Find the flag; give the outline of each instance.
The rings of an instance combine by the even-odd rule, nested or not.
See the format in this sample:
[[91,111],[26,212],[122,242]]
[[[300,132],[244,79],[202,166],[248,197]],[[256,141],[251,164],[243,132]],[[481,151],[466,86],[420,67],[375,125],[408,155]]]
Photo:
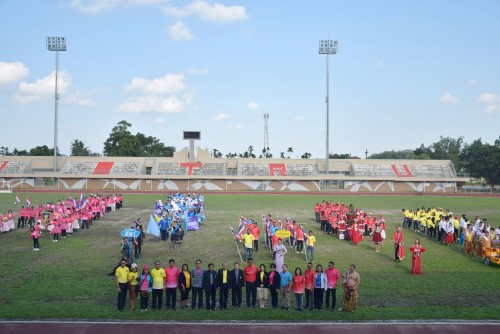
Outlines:
[[160,230],[158,224],[152,214],[151,213],[147,231],[145,231],[149,234],[156,235],[154,236],[160,237]]
[[27,207],[31,207],[31,201],[28,195],[26,197],[26,205]]
[[13,204],[19,204],[20,203],[20,199],[18,194],[16,194],[15,199],[15,203]]
[[82,208],[85,207],[86,201],[84,195],[83,197],[83,193],[80,194],[80,200],[79,198],[80,203],[80,207]]
[[74,206],[75,208],[75,202],[73,198],[71,197],[69,197],[69,202],[73,208]]
[[239,241],[243,240],[242,239],[241,236],[237,233],[236,232],[233,227],[230,227],[233,237]]
[[162,220],[161,219],[157,214],[153,213],[152,216],[156,223],[158,223]]

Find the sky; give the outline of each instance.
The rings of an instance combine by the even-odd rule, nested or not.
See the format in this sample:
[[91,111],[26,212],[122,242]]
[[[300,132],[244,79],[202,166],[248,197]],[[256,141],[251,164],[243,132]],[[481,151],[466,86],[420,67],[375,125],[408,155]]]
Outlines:
[[59,53],[58,91],[59,95],[58,146],[61,153],[69,156],[71,142],[78,139],[94,152],[103,152],[103,145],[115,125],[123,119],[132,124],[131,132],[155,137],[165,144],[180,150],[189,144],[182,139],[183,131],[201,131],[201,140],[196,142],[197,147],[228,153],[242,153],[252,146],[259,153],[264,146],[264,114],[269,113],[268,133],[270,152],[276,157],[292,148],[291,158],[296,158],[307,152],[314,158],[324,158],[326,154],[326,56],[318,53],[320,40],[338,40],[338,54],[328,56],[329,90],[330,152],[362,157],[387,150],[413,149],[439,141],[440,136],[456,138],[462,135],[467,144],[478,138],[491,144],[500,136],[500,19],[500,0],[430,0],[409,1],[387,0],[326,0],[304,1],[187,0],[1,0],[0,5],[0,105],[1,125],[0,146],[27,150],[40,145],[54,146],[56,52],[46,50],[47,36],[66,36],[67,51]]

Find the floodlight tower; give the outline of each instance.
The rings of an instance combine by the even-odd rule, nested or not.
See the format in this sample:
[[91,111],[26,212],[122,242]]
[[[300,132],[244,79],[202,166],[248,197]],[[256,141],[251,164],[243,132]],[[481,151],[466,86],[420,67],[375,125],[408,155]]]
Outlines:
[[268,134],[268,127],[269,113],[265,113],[264,116],[265,123],[264,126],[264,149],[266,153],[265,154],[265,158],[267,158],[268,154],[269,143]]
[[[326,171],[327,177],[329,174],[329,54],[335,55],[337,52],[338,42],[335,40],[320,40],[319,47],[319,54],[326,54],[326,96],[325,100],[326,104],[326,161]],[[326,180],[326,186],[328,189],[328,180]]]
[[55,83],[55,107],[54,130],[54,172],[57,172],[57,154],[58,132],[58,106],[59,102],[58,85],[59,56],[59,51],[66,51],[66,37],[51,37],[46,37],[46,44],[48,51],[56,51],[56,60]]

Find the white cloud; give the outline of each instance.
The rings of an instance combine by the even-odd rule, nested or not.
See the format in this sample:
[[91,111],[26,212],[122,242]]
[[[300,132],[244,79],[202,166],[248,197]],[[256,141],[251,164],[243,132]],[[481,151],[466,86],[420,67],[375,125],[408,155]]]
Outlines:
[[130,84],[125,87],[126,90],[131,91],[136,91],[147,94],[168,94],[177,93],[182,91],[186,88],[186,84],[184,82],[184,74],[168,74],[163,77],[150,80],[144,78],[138,77],[133,78]]
[[247,108],[253,110],[259,109],[260,107],[258,103],[256,102],[251,102],[247,104]]
[[163,118],[158,118],[154,120],[153,123],[157,124],[161,124],[166,123],[167,119]]
[[96,15],[100,14],[104,12],[108,12],[118,7],[132,7],[141,6],[154,5],[166,2],[169,0],[72,0],[70,3],[70,7],[77,10],[83,14]]
[[[36,81],[35,83],[31,83],[21,82],[19,85],[19,91],[15,94],[14,99],[17,103],[22,104],[27,104],[49,98],[49,97],[54,98],[55,88],[55,70],[52,73],[45,77]],[[71,81],[71,77],[68,73],[64,72],[59,72],[58,79],[58,93],[61,94],[65,93],[70,85]]]
[[203,69],[189,68],[187,72],[190,74],[206,74],[210,71],[207,69]]
[[243,128],[243,125],[241,124],[234,124],[230,126],[231,129],[238,130]]
[[193,39],[193,35],[190,31],[188,26],[181,21],[179,20],[173,25],[169,27],[169,33],[170,37],[174,40],[191,40]]
[[220,113],[212,118],[217,122],[221,122],[229,118],[230,116],[230,115],[222,113]]
[[303,121],[307,118],[304,116],[297,116],[292,119],[295,121]]
[[188,4],[182,8],[176,7],[168,7],[163,10],[166,14],[178,17],[196,16],[205,21],[221,23],[243,20],[247,20],[248,18],[245,7],[241,6],[227,6],[218,3],[210,4],[208,2],[197,0]]
[[469,85],[475,86],[479,84],[480,83],[476,80],[470,80],[468,81]]
[[484,112],[487,113],[491,113],[500,112],[500,94],[485,93],[481,93],[479,97],[479,102],[480,102],[486,105],[485,106]]
[[66,98],[64,98],[62,102],[66,104],[76,105],[82,107],[91,107],[96,105],[95,101],[87,97],[87,93],[81,92],[77,92],[72,95]]
[[21,62],[11,62],[13,63],[5,62],[0,62],[0,85],[18,81],[29,74],[28,68]]
[[117,107],[117,112],[130,113],[157,112],[164,113],[180,113],[186,110],[187,105],[186,101],[183,100],[174,95],[167,98],[163,98],[159,96],[142,96],[128,99]]
[[444,103],[451,104],[458,104],[460,103],[459,99],[454,96],[453,94],[449,93],[445,93],[444,95],[439,98],[439,101]]

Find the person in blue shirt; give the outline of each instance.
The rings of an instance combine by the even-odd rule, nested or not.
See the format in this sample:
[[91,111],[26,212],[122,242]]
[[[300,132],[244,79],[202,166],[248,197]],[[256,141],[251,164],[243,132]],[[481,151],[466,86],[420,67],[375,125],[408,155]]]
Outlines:
[[280,283],[281,291],[282,299],[281,297],[282,302],[282,306],[281,309],[288,310],[289,310],[290,306],[290,302],[289,293],[291,285],[292,280],[292,276],[291,274],[287,269],[287,265],[283,263],[282,268],[282,273],[280,273]]

